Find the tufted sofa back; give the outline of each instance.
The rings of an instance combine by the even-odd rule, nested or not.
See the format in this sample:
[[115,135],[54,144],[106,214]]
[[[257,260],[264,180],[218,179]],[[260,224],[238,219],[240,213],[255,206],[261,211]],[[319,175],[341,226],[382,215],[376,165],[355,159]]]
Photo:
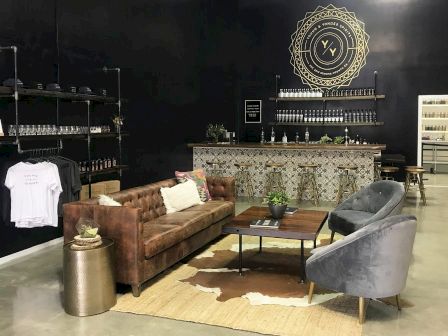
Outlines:
[[[142,221],[145,222],[166,214],[166,210],[160,192],[160,187],[171,187],[177,184],[176,179],[173,178],[142,186],[124,190],[110,194],[110,197],[124,206],[142,209]],[[98,204],[98,199],[91,199],[81,203],[94,204]]]

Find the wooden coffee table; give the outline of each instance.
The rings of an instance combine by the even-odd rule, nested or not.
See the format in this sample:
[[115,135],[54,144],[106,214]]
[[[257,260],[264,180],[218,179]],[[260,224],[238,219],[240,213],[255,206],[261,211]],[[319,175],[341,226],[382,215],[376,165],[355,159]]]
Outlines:
[[300,209],[292,215],[285,215],[280,221],[280,227],[277,229],[270,229],[250,228],[251,221],[259,219],[269,219],[271,217],[268,207],[258,207],[254,206],[237,215],[230,223],[223,226],[222,234],[239,234],[239,272],[242,276],[242,235],[260,236],[260,242],[259,251],[262,252],[262,237],[268,237],[301,240],[301,253],[300,258],[301,262],[300,273],[302,282],[306,280],[305,269],[304,246],[304,240],[309,240],[314,241],[314,247],[316,247],[316,240],[319,233],[328,216],[328,212],[323,211],[305,210]]

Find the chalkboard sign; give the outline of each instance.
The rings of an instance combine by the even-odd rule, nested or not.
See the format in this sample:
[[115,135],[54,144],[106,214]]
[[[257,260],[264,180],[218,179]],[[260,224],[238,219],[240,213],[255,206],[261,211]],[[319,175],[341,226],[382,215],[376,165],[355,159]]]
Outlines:
[[262,102],[262,100],[245,100],[245,123],[261,123]]

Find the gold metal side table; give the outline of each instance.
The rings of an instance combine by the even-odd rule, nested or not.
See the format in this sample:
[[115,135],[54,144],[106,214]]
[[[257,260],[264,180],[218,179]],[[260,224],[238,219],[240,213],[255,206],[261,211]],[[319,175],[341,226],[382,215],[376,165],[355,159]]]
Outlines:
[[77,316],[87,316],[102,313],[108,310],[116,304],[116,290],[114,266],[115,251],[114,250],[114,241],[107,238],[102,238],[102,243],[99,247],[87,250],[73,250],[69,247],[74,243],[72,242],[66,243],[63,248],[64,307],[67,314]]

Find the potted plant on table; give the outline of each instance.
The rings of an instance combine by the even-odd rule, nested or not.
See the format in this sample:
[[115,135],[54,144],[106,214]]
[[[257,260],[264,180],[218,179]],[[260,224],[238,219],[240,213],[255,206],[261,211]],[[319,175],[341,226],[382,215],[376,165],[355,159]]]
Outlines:
[[283,216],[286,210],[289,200],[290,200],[287,194],[283,191],[270,191],[266,196],[263,203],[267,203],[269,207],[271,214],[274,219],[281,219]]
[[221,124],[208,124],[206,134],[208,138],[211,138],[214,143],[218,143],[219,139],[223,134],[225,131],[225,129],[223,125]]

